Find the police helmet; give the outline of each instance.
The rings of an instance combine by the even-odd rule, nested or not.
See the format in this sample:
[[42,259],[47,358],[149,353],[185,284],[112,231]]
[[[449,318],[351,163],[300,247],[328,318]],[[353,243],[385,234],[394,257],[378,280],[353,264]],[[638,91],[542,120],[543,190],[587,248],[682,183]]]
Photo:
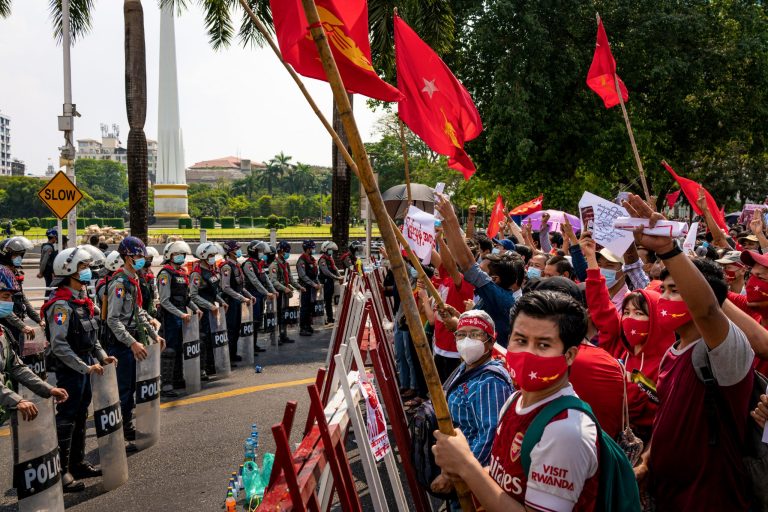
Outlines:
[[58,238],[58,233],[57,228],[51,228],[46,231],[46,237],[50,239],[51,238]]
[[118,251],[112,251],[106,256],[105,267],[108,271],[112,272],[116,271],[123,266],[124,262],[121,256]]
[[206,242],[199,245],[195,253],[195,254],[198,259],[205,260],[209,257],[221,254],[222,250],[217,244],[210,242]]
[[279,251],[290,252],[291,248],[290,244],[286,241],[280,241],[277,246],[277,251]]
[[314,249],[316,246],[315,242],[312,240],[304,240],[302,244],[302,249],[305,250],[310,249]]
[[147,247],[146,248],[146,257],[150,259],[149,263],[151,263],[154,259],[155,258],[160,256],[159,252],[153,247],[149,246]]
[[331,241],[325,241],[321,246],[321,251],[325,253],[329,250],[336,251],[338,251],[338,245]]
[[259,242],[257,249],[261,253],[266,255],[275,253],[275,251],[274,247],[270,245],[266,242]]
[[192,251],[187,243],[183,241],[175,241],[173,242],[169,242],[164,248],[163,252],[163,256],[165,260],[170,260],[173,254],[182,254],[191,255]]
[[235,252],[241,247],[240,243],[234,240],[226,240],[228,241],[224,241],[221,245],[225,253]]
[[246,251],[249,257],[256,258],[258,257],[259,249],[259,247],[262,242],[257,240],[252,240],[248,245]]
[[80,246],[79,247],[69,248],[62,251],[55,257],[53,264],[53,270],[55,275],[61,277],[69,276],[77,273],[79,264],[84,263],[90,266],[93,260],[91,253]]
[[349,248],[350,252],[355,253],[362,250],[364,248],[363,247],[361,243],[357,241],[353,241],[353,242],[349,244]]
[[23,253],[33,248],[33,244],[30,240],[23,236],[15,236],[0,242],[0,256],[8,256],[13,253]]
[[6,266],[0,266],[0,291],[11,291],[15,292],[21,290],[18,282],[12,271]]
[[117,250],[121,256],[135,256],[146,257],[147,253],[145,243],[137,237],[130,236],[123,239],[120,243]]
[[83,250],[90,254],[92,260],[90,265],[94,267],[102,267],[105,263],[106,257],[102,251],[96,247],[92,245],[87,244],[78,246],[78,248]]

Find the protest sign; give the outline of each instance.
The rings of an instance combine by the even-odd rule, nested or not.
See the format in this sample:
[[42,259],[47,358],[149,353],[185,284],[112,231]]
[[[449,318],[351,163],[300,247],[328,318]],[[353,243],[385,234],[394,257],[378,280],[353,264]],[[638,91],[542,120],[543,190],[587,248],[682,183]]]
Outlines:
[[413,206],[410,206],[402,228],[402,232],[412,251],[421,259],[424,264],[430,264],[432,250],[435,246],[435,216],[425,212]]
[[595,241],[615,254],[620,255],[624,254],[634,238],[632,233],[614,228],[614,220],[620,217],[628,217],[628,213],[623,207],[589,192],[585,192],[579,202],[579,208],[582,220],[583,229],[589,229],[592,233],[592,237]]
[[361,378],[359,381],[361,391],[366,404],[368,438],[370,443],[371,451],[377,462],[382,460],[390,450],[390,445],[387,433],[387,426],[382,406],[378,398],[376,390],[371,382]]
[[753,204],[749,203],[744,206],[737,223],[748,226],[750,222],[753,218],[756,210],[768,209],[768,206],[761,204]]
[[698,222],[693,222],[690,227],[687,235],[683,244],[683,250],[687,253],[693,252],[695,248],[695,244],[698,231]]

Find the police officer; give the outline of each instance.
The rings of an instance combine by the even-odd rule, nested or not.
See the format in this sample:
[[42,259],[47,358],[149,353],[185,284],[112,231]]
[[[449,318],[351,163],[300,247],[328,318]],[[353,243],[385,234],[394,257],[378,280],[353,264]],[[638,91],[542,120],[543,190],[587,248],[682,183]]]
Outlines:
[[22,269],[23,258],[27,250],[31,249],[34,245],[26,237],[16,236],[0,242],[0,264],[8,268],[14,275],[18,284],[18,291],[14,293],[13,300],[14,304],[13,313],[0,321],[0,323],[7,328],[14,341],[19,344],[15,348],[18,354],[22,353],[25,334],[30,340],[34,335],[34,330],[29,326],[25,325],[24,320],[27,316],[38,324],[43,325],[41,318],[36,309],[31,304],[23,291],[24,273]]
[[57,405],[56,420],[60,459],[62,469],[64,490],[70,492],[84,490],[84,484],[75,479],[101,476],[101,471],[85,460],[86,423],[91,397],[90,374],[103,374],[102,365],[116,363],[116,358],[105,354],[98,339],[98,325],[94,304],[87,295],[87,286],[93,276],[89,266],[92,262],[91,254],[81,246],[64,250],[55,257],[53,268],[58,286],[41,310],[47,321],[47,332],[51,345],[51,352],[58,362],[56,366],[56,383],[67,391],[70,400]]
[[279,330],[279,343],[293,343],[296,341],[287,337],[287,320],[284,316],[283,312],[287,310],[291,296],[296,288],[304,292],[304,288],[292,277],[290,270],[290,266],[287,260],[290,254],[290,244],[285,241],[280,241],[276,249],[276,254],[273,261],[269,264],[269,277],[274,289],[278,292],[277,305],[277,318]]
[[320,287],[318,280],[318,266],[313,254],[316,245],[313,240],[305,240],[302,244],[303,251],[298,260],[296,266],[299,281],[303,287],[300,298],[300,336],[311,336],[314,332],[312,325],[312,318],[316,294]]
[[[155,257],[159,257],[158,251],[153,247],[146,247],[147,254],[146,259],[147,262],[143,268],[137,271],[140,286],[142,294],[142,302],[141,307],[153,318],[157,318],[157,312],[155,307],[156,287],[156,279],[151,267]],[[153,324],[156,330],[159,329],[159,324]]]
[[362,261],[359,257],[359,255],[362,250],[362,245],[359,241],[354,241],[349,244],[349,249],[341,256],[343,269],[346,271],[362,273]]
[[[262,321],[265,302],[274,300],[275,294],[275,290],[266,275],[265,269],[267,257],[266,253],[272,249],[264,242],[254,240],[248,244],[247,249],[248,258],[242,265],[243,272],[245,277],[245,283],[246,289],[255,299],[253,307],[254,333],[254,352],[263,352],[266,350],[259,347],[257,342],[258,328]],[[260,256],[261,251],[265,253],[263,256]]]
[[180,389],[186,386],[183,378],[182,367],[183,322],[188,322],[192,315],[186,311],[188,306],[194,314],[202,318],[202,313],[196,304],[190,301],[189,284],[189,275],[182,266],[185,262],[187,255],[191,255],[191,250],[188,244],[182,241],[176,241],[166,244],[163,253],[165,264],[159,272],[157,278],[157,285],[160,304],[159,311],[162,328],[161,332],[166,341],[167,347],[161,356],[161,380],[163,384],[161,395],[167,397],[174,397],[179,395],[174,389]]
[[240,332],[242,315],[241,304],[245,303],[250,306],[255,302],[252,295],[245,289],[244,284],[243,270],[238,261],[242,254],[239,243],[234,240],[228,240],[222,244],[225,254],[225,262],[220,266],[221,288],[228,306],[226,315],[230,358],[231,363],[242,361],[242,357],[237,354],[238,341]]
[[134,396],[136,381],[136,360],[144,360],[148,355],[145,345],[149,344],[149,338],[162,344],[164,341],[149,323],[148,315],[141,307],[142,298],[137,272],[146,265],[146,249],[144,243],[136,237],[126,237],[119,245],[118,252],[123,262],[123,267],[117,270],[109,280],[106,296],[107,307],[106,320],[106,349],[108,354],[117,358],[119,363],[117,367],[117,377],[123,423],[124,437],[128,442],[127,451],[135,451],[135,428],[132,421],[135,402]]
[[201,352],[201,380],[205,381],[209,380],[208,374],[216,374],[213,353],[213,341],[211,337],[211,327],[208,312],[216,314],[219,307],[228,307],[220,292],[221,288],[219,274],[216,268],[216,257],[222,250],[216,243],[206,242],[199,245],[196,251],[197,261],[194,265],[190,277],[190,299],[204,312],[200,322],[200,341],[203,346]]
[[46,231],[47,242],[46,242],[41,245],[41,254],[39,264],[39,271],[37,275],[38,278],[44,278],[46,287],[50,287],[53,277],[53,262],[57,253],[56,246],[58,242],[58,232],[56,228],[51,228]]
[[318,261],[319,275],[319,280],[323,286],[323,296],[325,305],[326,319],[326,324],[331,324],[334,322],[333,309],[333,299],[336,281],[342,282],[343,278],[339,273],[334,260],[334,251],[338,251],[338,247],[333,241],[326,241],[321,246],[321,255]]

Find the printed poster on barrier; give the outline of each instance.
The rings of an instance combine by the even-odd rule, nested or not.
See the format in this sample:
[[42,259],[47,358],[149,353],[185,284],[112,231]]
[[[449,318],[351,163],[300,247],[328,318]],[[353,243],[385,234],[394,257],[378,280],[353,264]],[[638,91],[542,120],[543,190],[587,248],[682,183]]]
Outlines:
[[408,244],[415,254],[421,259],[424,264],[429,264],[431,259],[432,250],[435,246],[435,216],[425,212],[413,206],[410,206],[402,228],[402,232]]
[[589,192],[585,192],[579,202],[579,208],[584,229],[589,229],[592,233],[592,237],[595,241],[615,254],[620,256],[624,254],[635,238],[632,232],[617,229],[613,227],[614,220],[619,217],[629,217],[626,209],[614,203]]
[[371,451],[377,462],[381,461],[390,451],[390,444],[387,432],[386,422],[383,409],[374,386],[368,381],[360,379],[359,381],[361,392],[366,403],[368,436],[370,443]]

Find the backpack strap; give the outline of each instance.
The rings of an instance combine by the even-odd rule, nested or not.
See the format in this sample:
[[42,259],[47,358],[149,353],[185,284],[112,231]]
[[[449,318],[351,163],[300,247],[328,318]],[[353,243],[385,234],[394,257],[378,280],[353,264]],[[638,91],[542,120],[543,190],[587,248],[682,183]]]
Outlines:
[[720,395],[717,381],[712,370],[708,354],[708,348],[704,342],[700,341],[693,347],[691,357],[693,366],[698,379],[705,385],[704,402],[704,410],[709,432],[708,444],[711,446],[717,445],[719,436],[718,419],[718,403],[720,399]]
[[590,406],[582,400],[572,395],[567,395],[556,398],[548,404],[538,413],[525,432],[521,448],[521,463],[527,476],[529,472],[531,463],[531,452],[534,446],[539,443],[542,437],[544,430],[553,418],[564,411],[571,409],[582,412],[591,418],[595,425],[597,430],[597,438],[599,442],[602,436],[600,424],[595,417]]

